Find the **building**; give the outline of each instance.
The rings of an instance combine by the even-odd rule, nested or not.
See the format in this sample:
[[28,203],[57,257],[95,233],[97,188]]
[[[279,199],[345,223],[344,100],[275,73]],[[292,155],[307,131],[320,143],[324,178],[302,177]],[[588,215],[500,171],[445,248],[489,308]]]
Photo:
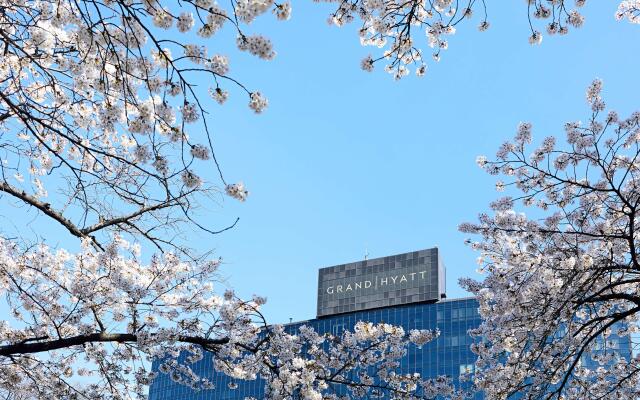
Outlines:
[[[317,318],[286,325],[287,331],[293,333],[302,325],[313,327],[317,332],[338,335],[345,329],[352,329],[357,321],[380,322],[401,326],[406,330],[415,329],[438,329],[441,336],[420,348],[411,345],[407,354],[401,361],[400,370],[404,373],[419,373],[425,378],[445,375],[451,378],[458,388],[470,387],[470,382],[459,378],[473,373],[476,357],[469,348],[474,339],[468,334],[469,330],[479,326],[478,302],[473,298],[447,299],[445,292],[445,269],[437,248],[424,250],[327,267],[319,270],[317,301]],[[173,382],[166,374],[159,374],[150,388],[149,400],[241,400],[247,398],[262,399],[264,392],[264,382],[260,380],[250,381],[234,381],[226,375],[214,373],[211,354],[191,367],[201,376],[209,376],[215,385],[213,390],[196,391]],[[629,340],[611,337],[616,343],[606,343],[607,347],[619,349],[622,354],[631,355]],[[473,399],[483,399],[482,393],[475,393]]]
[[[469,385],[459,381],[460,375],[473,371],[475,356],[469,349],[472,339],[467,332],[480,324],[477,301],[473,298],[445,299],[445,269],[437,248],[423,250],[329,267],[319,269],[317,315],[316,319],[288,324],[285,329],[293,333],[302,325],[312,326],[319,333],[340,334],[343,330],[352,328],[357,321],[382,322],[400,326],[406,329],[440,329],[440,337],[419,349],[411,345],[407,356],[401,360],[401,372],[417,372],[426,378],[444,375],[451,377],[456,385]],[[237,400],[252,397],[259,399],[263,397],[264,384],[261,380],[232,382],[226,375],[214,373],[210,355],[191,367],[199,374],[208,373],[217,388],[204,391],[194,391],[185,386],[174,383],[167,375],[161,374],[154,381],[149,393],[149,400]]]

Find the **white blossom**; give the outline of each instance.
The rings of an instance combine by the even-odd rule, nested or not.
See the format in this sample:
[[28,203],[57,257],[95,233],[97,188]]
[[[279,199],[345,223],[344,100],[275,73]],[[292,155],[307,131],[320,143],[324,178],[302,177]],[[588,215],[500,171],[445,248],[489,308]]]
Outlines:
[[374,62],[370,54],[369,56],[368,56],[362,60],[361,64],[361,68],[366,71],[369,72],[373,71],[374,66]]
[[207,68],[213,72],[218,75],[227,75],[229,71],[229,61],[227,56],[216,54],[211,58],[207,64]]
[[619,20],[626,18],[632,23],[640,24],[640,0],[625,0],[620,3],[615,15],[616,19]]
[[537,45],[541,44],[542,40],[542,34],[538,31],[534,31],[529,38],[529,43],[533,45]]
[[279,4],[275,7],[273,11],[277,18],[277,19],[282,20],[289,20],[291,16],[292,7],[291,6],[291,2],[287,1],[285,3]]
[[[638,327],[636,276],[632,271],[639,267],[636,254],[640,236],[635,234],[638,212],[627,205],[637,202],[640,184],[639,142],[640,112],[622,120],[612,112],[601,115],[605,108],[601,95],[603,82],[595,80],[586,91],[591,117],[587,123],[571,122],[566,124],[566,144],[562,147],[552,135],[543,140],[528,158],[524,149],[532,143],[531,124],[520,124],[515,139],[501,146],[495,161],[478,160],[488,173],[503,175],[507,182],[498,181],[495,188],[502,190],[508,185],[516,192],[516,196],[499,198],[490,204],[493,214],[481,214],[478,224],[461,224],[460,231],[480,236],[479,240],[467,242],[481,254],[478,258],[484,280],[463,279],[460,284],[477,296],[483,321],[471,334],[483,340],[471,347],[478,356],[474,374],[475,385],[489,398],[505,398],[514,394],[528,398],[552,397],[570,400],[605,398],[634,399],[640,395],[640,380],[636,375],[639,360],[624,348],[634,337],[628,327]],[[520,204],[537,208],[528,216],[518,210]]]
[[271,41],[267,38],[261,35],[246,36],[242,35],[237,37],[237,45],[240,50],[249,52],[254,55],[266,60],[270,60],[274,58],[276,54],[273,48]]
[[202,145],[193,145],[191,148],[191,155],[195,158],[202,160],[206,160],[210,158],[210,154],[208,148]]
[[200,186],[201,186],[202,182],[201,178],[192,171],[190,170],[184,170],[181,176],[183,183],[187,188],[192,189],[196,188]]
[[270,8],[273,3],[273,0],[238,0],[236,3],[236,14],[239,18],[245,22],[250,23],[258,16],[266,12]]
[[245,201],[249,193],[246,189],[243,182],[239,182],[234,184],[230,184],[226,186],[226,194],[240,201]]
[[229,95],[228,92],[218,87],[219,88],[211,89],[209,91],[210,96],[220,104],[224,104],[227,100]]
[[200,115],[199,110],[198,112],[197,104],[188,102],[185,102],[182,108],[182,117],[185,123],[191,123],[195,122],[199,119]]
[[251,93],[250,98],[249,106],[254,112],[258,114],[262,112],[268,105],[268,100],[259,92],[253,92],[255,93]]
[[182,12],[178,18],[177,25],[178,30],[183,33],[188,31],[191,30],[194,25],[194,21],[193,14],[189,12]]

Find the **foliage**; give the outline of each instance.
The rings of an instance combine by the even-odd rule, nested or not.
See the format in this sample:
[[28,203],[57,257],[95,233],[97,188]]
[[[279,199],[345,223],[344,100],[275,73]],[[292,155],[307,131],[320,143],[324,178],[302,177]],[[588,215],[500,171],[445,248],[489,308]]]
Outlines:
[[[428,380],[394,372],[409,342],[421,345],[435,337],[435,331],[405,331],[386,325],[357,324],[354,332],[338,337],[321,337],[309,330],[298,336],[286,334],[280,326],[268,326],[259,310],[265,299],[239,300],[230,290],[222,295],[214,293],[218,260],[209,260],[188,247],[188,237],[194,228],[214,234],[234,226],[212,229],[193,215],[201,204],[210,204],[222,192],[243,202],[249,194],[242,182],[227,183],[215,156],[208,114],[210,103],[225,103],[232,89],[246,94],[248,107],[259,114],[269,105],[265,96],[231,76],[229,57],[210,51],[211,38],[225,27],[236,33],[236,47],[266,61],[276,56],[269,37],[244,33],[247,25],[270,10],[279,21],[290,18],[291,4],[264,0],[234,0],[221,5],[209,0],[162,2],[155,0],[0,0],[0,192],[4,201],[24,210],[35,209],[46,222],[57,224],[82,244],[75,253],[49,244],[59,240],[37,231],[35,240],[21,229],[11,233],[4,225],[0,234],[0,291],[12,316],[0,322],[0,392],[13,399],[106,399],[145,398],[146,387],[155,375],[149,371],[150,360],[165,359],[161,370],[179,382],[202,390],[212,383],[192,372],[188,364],[213,353],[218,372],[245,379],[265,378],[270,398],[317,398],[331,385],[346,385],[354,398],[390,392],[397,398],[430,398],[438,394],[457,397],[445,379]],[[417,64],[418,75],[426,72],[422,52],[413,44],[416,31],[425,30],[436,59],[448,45],[443,36],[454,33],[456,25],[480,7],[482,13],[481,30],[488,28],[484,2],[470,1],[460,9],[450,0],[419,2],[340,0],[331,20],[338,25],[362,18],[361,44],[388,47],[383,56],[390,61],[386,69],[399,78],[409,73],[405,65]],[[565,8],[565,1],[529,0],[529,15],[551,20],[548,32],[564,33],[567,26],[581,26],[582,16]],[[622,1],[617,16],[638,23],[638,1]],[[216,169],[220,182],[206,182],[202,176],[204,168]],[[353,374],[358,366],[376,365],[377,375]],[[203,98],[195,82],[207,82],[210,99]],[[181,351],[191,354],[187,365],[173,362]],[[366,58],[362,66],[369,71],[381,58]],[[158,253],[146,261],[140,254],[148,246]],[[532,43],[542,40],[532,26]]]
[[[321,392],[335,385],[348,386],[354,399],[390,392],[401,398],[431,398],[437,394],[455,394],[446,379],[424,380],[420,376],[399,374],[395,372],[410,342],[420,346],[436,337],[437,332],[416,329],[406,334],[403,329],[385,324],[358,323],[353,333],[347,331],[340,337],[318,335],[312,329],[303,327],[299,335],[287,334],[281,326],[268,326],[260,310],[266,299],[255,296],[251,301],[241,301],[230,291],[216,295],[213,284],[219,260],[207,262],[183,262],[173,253],[154,256],[148,265],[140,262],[140,248],[118,238],[97,252],[89,239],[83,240],[83,252],[71,254],[64,250],[53,250],[42,244],[26,253],[6,239],[0,239],[0,291],[7,297],[16,323],[12,328],[7,321],[0,322],[0,391],[22,398],[108,399],[145,398],[149,384],[158,373],[150,371],[151,360],[161,360],[159,371],[168,375],[175,381],[196,390],[215,389],[209,377],[196,375],[189,365],[213,354],[215,370],[237,379],[247,380],[264,379],[269,399],[293,398],[322,399]],[[362,372],[369,366],[375,367],[377,374],[371,377]],[[185,363],[176,361],[181,354],[187,355]]]
[[[480,252],[479,262],[486,277],[481,281],[464,280],[463,284],[478,297],[483,324],[474,332],[485,340],[474,349],[479,355],[476,383],[492,398],[505,398],[516,393],[527,399],[551,398],[574,399],[634,399],[639,393],[638,361],[628,349],[619,351],[617,343],[633,342],[633,335],[637,333],[640,308],[638,285],[640,269],[640,111],[622,119],[614,110],[605,114],[605,104],[601,97],[601,81],[595,80],[585,94],[593,112],[587,122],[569,122],[565,124],[566,142],[564,146],[557,145],[554,136],[546,137],[536,149],[529,150],[532,139],[531,124],[522,122],[514,139],[502,145],[493,162],[479,156],[478,164],[490,174],[505,176],[495,185],[499,191],[513,190],[514,196],[501,198],[490,205],[495,215],[481,214],[478,224],[462,224],[461,231],[479,234],[482,239],[470,245]],[[516,211],[519,204],[532,208],[533,218]]]
[[[12,235],[3,227],[0,243],[0,292],[11,315],[0,323],[0,393],[14,399],[110,399],[143,398],[155,374],[150,370],[151,360],[164,360],[160,370],[179,382],[197,389],[212,388],[208,378],[195,375],[189,365],[205,356],[214,356],[217,371],[240,379],[264,378],[270,398],[316,398],[331,385],[348,386],[355,397],[390,391],[400,398],[419,398],[452,392],[447,380],[423,380],[418,376],[394,373],[411,340],[421,345],[436,335],[430,331],[405,332],[400,328],[362,323],[341,337],[319,337],[310,330],[299,336],[286,334],[280,326],[268,326],[260,311],[264,298],[242,301],[231,291],[216,295],[218,260],[209,260],[188,247],[188,235],[195,228],[213,234],[220,232],[198,222],[193,213],[202,202],[209,203],[222,191],[243,202],[249,193],[241,182],[227,183],[215,158],[207,113],[209,106],[196,87],[197,80],[211,82],[209,102],[225,103],[228,84],[246,92],[249,109],[260,114],[269,104],[259,91],[250,91],[230,75],[229,59],[223,54],[208,54],[207,40],[226,25],[237,32],[237,47],[267,61],[276,55],[268,37],[244,34],[245,26],[271,9],[279,21],[290,18],[290,4],[248,0],[233,1],[226,9],[210,0],[189,0],[168,4],[155,1],[0,1],[1,50],[0,61],[0,193],[17,208],[35,209],[46,222],[56,224],[82,243],[77,253],[50,244],[59,240],[38,232],[35,239],[19,228]],[[223,188],[202,178],[204,166],[216,167]],[[355,369],[383,361],[375,377],[354,374]],[[149,246],[158,253],[147,260],[140,253]],[[176,362],[179,353],[189,354],[187,364]]]
[[[405,1],[389,0],[315,0],[338,4],[337,10],[329,17],[329,22],[338,26],[342,26],[359,18],[363,22],[360,31],[360,40],[362,45],[385,49],[381,55],[369,55],[362,60],[361,67],[366,71],[373,71],[375,63],[386,63],[384,69],[398,79],[408,75],[410,66],[415,66],[415,74],[422,77],[427,71],[427,62],[430,57],[436,62],[440,60],[442,51],[449,49],[449,37],[456,33],[457,26],[479,15],[478,31],[485,31],[490,28],[487,0],[467,0],[463,1],[445,0],[424,1],[412,0]],[[543,36],[541,29],[549,35],[565,35],[572,29],[582,27],[585,19],[580,10],[585,4],[587,0],[525,0],[529,28],[531,33],[528,39],[530,44],[537,45],[542,42]],[[620,3],[615,15],[617,20],[626,19],[633,23],[640,23],[640,0],[625,0]],[[431,54],[422,50],[425,32],[428,47],[432,49]],[[494,4],[499,7],[499,1]]]

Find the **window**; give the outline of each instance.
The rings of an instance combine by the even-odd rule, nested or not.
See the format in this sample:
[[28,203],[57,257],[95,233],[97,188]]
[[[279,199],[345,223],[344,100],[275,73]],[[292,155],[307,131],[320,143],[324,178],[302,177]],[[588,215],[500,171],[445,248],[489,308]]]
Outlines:
[[331,331],[334,336],[339,336],[345,329],[345,324],[343,323],[336,323],[331,327]]
[[461,364],[459,367],[459,374],[462,375],[466,375],[473,374],[475,369],[474,364]]
[[473,307],[464,307],[466,308],[452,309],[451,314],[451,320],[454,321],[469,319],[475,318],[478,314],[477,308]]

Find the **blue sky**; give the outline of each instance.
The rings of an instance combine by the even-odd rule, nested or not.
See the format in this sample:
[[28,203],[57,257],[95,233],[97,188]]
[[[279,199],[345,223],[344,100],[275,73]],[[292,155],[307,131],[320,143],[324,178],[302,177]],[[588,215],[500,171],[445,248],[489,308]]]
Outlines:
[[[525,1],[494,2],[488,5],[491,27],[486,33],[477,32],[477,18],[458,29],[440,63],[431,62],[425,78],[411,76],[397,83],[379,67],[372,74],[360,71],[360,60],[373,49],[360,47],[356,24],[342,28],[327,26],[326,18],[331,7],[306,0],[293,3],[293,19],[278,23],[270,16],[262,16],[247,31],[266,34],[274,41],[278,55],[274,61],[265,62],[234,50],[234,34],[229,29],[210,39],[210,52],[230,55],[232,75],[252,89],[261,90],[271,102],[264,115],[255,115],[248,109],[246,96],[231,87],[231,98],[225,106],[212,105],[210,120],[216,152],[228,182],[243,180],[252,194],[244,204],[226,197],[221,205],[208,203],[198,214],[206,226],[221,229],[240,217],[237,227],[220,235],[193,234],[193,246],[224,258],[225,285],[235,288],[242,297],[255,293],[268,297],[265,313],[271,323],[314,318],[318,268],[362,259],[366,251],[374,257],[438,246],[447,267],[447,291],[450,298],[467,295],[456,285],[459,277],[476,276],[476,254],[464,245],[465,236],[456,230],[459,223],[474,220],[496,196],[493,179],[474,165],[477,154],[493,155],[501,143],[512,136],[520,120],[533,122],[535,136],[563,135],[563,122],[588,118],[589,112],[583,93],[594,77],[603,79],[605,101],[624,116],[640,107],[640,26],[613,20],[617,2],[589,1],[585,7],[586,25],[564,37],[545,37],[541,46],[530,46]],[[0,223],[9,224],[10,209],[3,203]],[[211,170],[208,178],[217,179],[212,165],[204,165]],[[426,39],[417,45],[426,48]],[[205,89],[210,82],[199,82]]]
[[228,284],[244,295],[256,293],[269,297],[265,311],[271,322],[306,319],[315,317],[317,270],[321,267],[362,259],[367,249],[371,258],[438,245],[448,270],[447,289],[450,298],[466,295],[456,284],[459,277],[476,275],[475,253],[464,245],[465,236],[456,230],[459,223],[473,220],[496,195],[493,179],[474,165],[477,154],[493,155],[501,143],[512,136],[520,120],[533,122],[535,136],[563,135],[563,122],[588,118],[589,112],[583,93],[594,77],[603,79],[605,100],[623,115],[640,108],[639,83],[640,26],[613,20],[617,2],[586,2],[586,26],[563,37],[545,37],[541,46],[529,46],[525,2],[519,1],[489,3],[490,30],[478,33],[475,19],[451,38],[449,48],[438,64],[431,62],[425,78],[411,76],[397,83],[379,67],[374,73],[361,72],[358,62],[372,50],[360,46],[355,25],[339,28],[326,25],[327,6],[307,1],[294,2],[293,19],[284,23],[270,22],[274,18],[262,17],[252,29],[270,34],[279,56],[269,63],[230,52],[232,75],[269,96],[270,105],[265,114],[255,116],[245,106],[246,100],[238,91],[226,106],[213,108],[215,145],[228,181],[243,180],[252,193],[245,204],[226,199],[223,206],[201,214],[219,227],[240,216],[238,227],[215,237],[200,236],[199,244],[223,256]]

